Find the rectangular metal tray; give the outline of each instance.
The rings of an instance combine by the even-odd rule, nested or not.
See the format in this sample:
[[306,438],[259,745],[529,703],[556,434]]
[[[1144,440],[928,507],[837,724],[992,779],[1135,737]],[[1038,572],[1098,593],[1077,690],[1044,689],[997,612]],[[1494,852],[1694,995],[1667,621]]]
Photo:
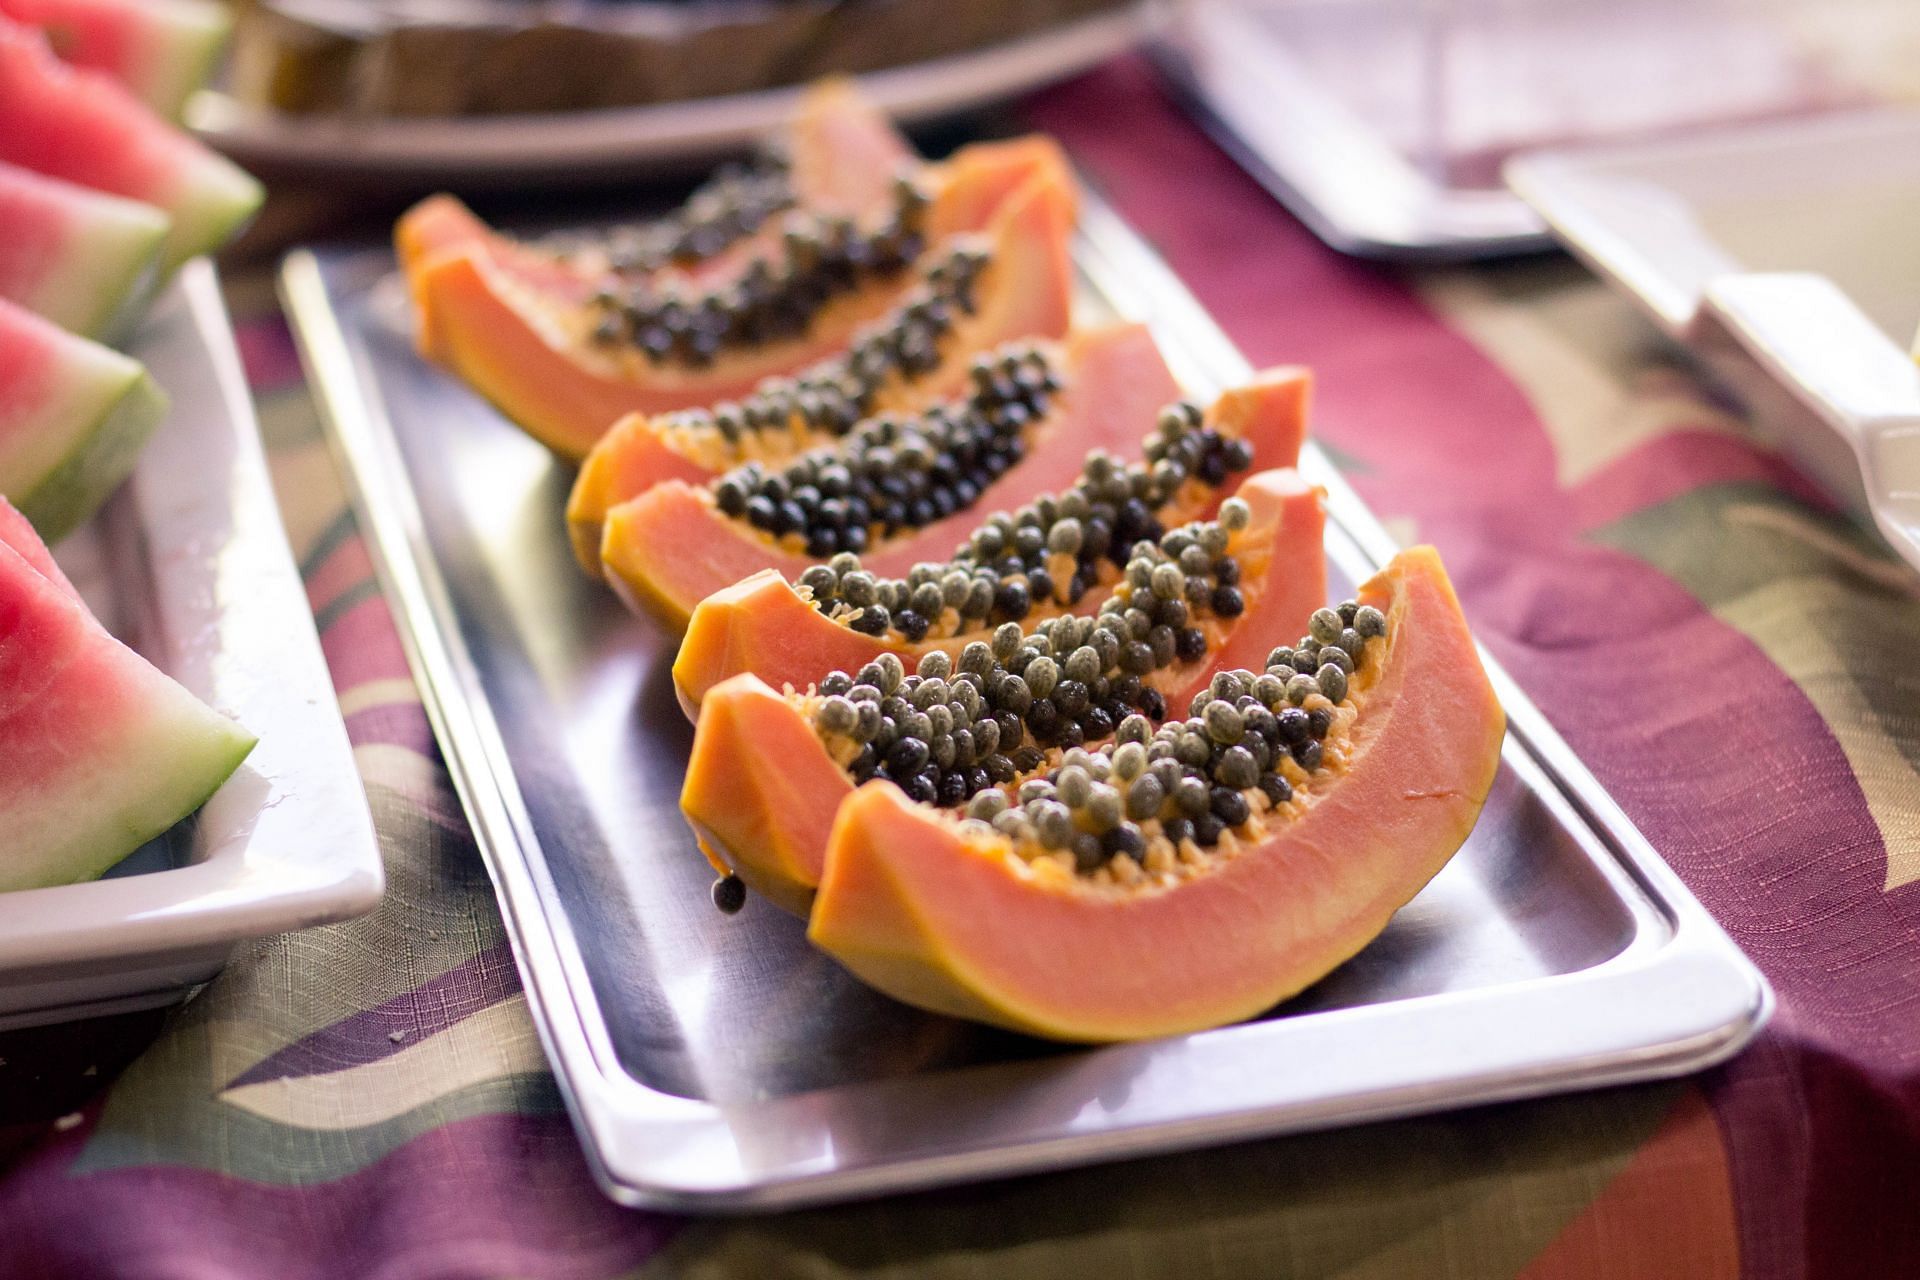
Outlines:
[[286,539],[239,358],[213,267],[203,259],[187,265],[163,292],[125,345],[169,395],[169,408],[128,479],[94,518],[56,548],[56,555],[108,629],[196,695],[254,732],[260,740],[248,759],[199,811],[132,855],[100,881],[0,894],[0,1028],[54,1022],[160,1005],[182,999],[221,968],[237,942],[365,913],[378,903],[384,882],[379,846],[303,585]]
[[[807,945],[801,925],[758,900],[730,919],[708,904],[709,871],[676,806],[691,735],[669,681],[675,642],[627,613],[574,565],[560,513],[572,473],[461,385],[416,357],[388,254],[292,256],[281,281],[285,299],[455,779],[494,879],[541,1033],[600,1181],[621,1202],[708,1211],[785,1207],[1696,1070],[1736,1052],[1771,1009],[1768,987],[1510,682],[1494,672],[1512,724],[1495,793],[1465,849],[1368,949],[1301,997],[1250,1023],[1155,1042],[1086,1049],[1053,1046],[914,1011],[869,991]],[[1079,248],[1087,311],[1149,318],[1181,377],[1201,394],[1246,376],[1247,366],[1161,263],[1096,199],[1087,199]],[[1328,551],[1339,591],[1393,553],[1393,544],[1317,450],[1304,465],[1331,493]]]

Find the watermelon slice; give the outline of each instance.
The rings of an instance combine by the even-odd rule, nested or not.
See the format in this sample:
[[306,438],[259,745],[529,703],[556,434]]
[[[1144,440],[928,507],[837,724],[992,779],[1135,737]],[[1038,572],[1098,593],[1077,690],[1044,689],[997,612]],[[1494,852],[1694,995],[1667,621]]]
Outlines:
[[43,30],[56,53],[69,63],[108,73],[155,111],[176,120],[188,96],[206,80],[226,39],[231,23],[225,8],[212,0],[0,0],[0,14],[22,25]]
[[106,74],[61,63],[39,34],[0,17],[0,160],[85,186],[156,205],[174,220],[162,253],[161,270],[166,273],[191,256],[217,248],[254,212],[263,197],[261,187],[250,175],[161,119]]
[[26,517],[4,499],[0,497],[0,544],[13,549],[37,572],[48,579],[75,600],[81,599],[77,590],[67,578]]
[[0,761],[0,892],[90,880],[201,806],[240,765],[255,744],[252,735],[208,707],[101,628],[56,569],[49,575],[45,549],[0,500]]
[[69,330],[95,337],[114,328],[143,293],[153,265],[170,228],[170,218],[153,206],[94,191],[0,162],[0,298],[16,302]]
[[20,507],[45,539],[56,540],[86,519],[130,471],[142,444],[164,411],[167,400],[140,364],[120,353],[67,332],[12,303],[0,302],[0,494]]

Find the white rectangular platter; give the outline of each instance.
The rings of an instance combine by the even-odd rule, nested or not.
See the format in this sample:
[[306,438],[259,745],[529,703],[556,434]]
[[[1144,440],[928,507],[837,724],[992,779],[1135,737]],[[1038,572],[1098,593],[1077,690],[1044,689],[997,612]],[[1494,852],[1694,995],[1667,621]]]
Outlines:
[[197,259],[164,291],[127,345],[170,396],[170,407],[132,475],[92,521],[60,545],[55,553],[109,629],[198,696],[251,730],[260,740],[247,761],[202,809],[96,882],[0,894],[0,1028],[66,1020],[177,1002],[218,971],[238,941],[361,914],[377,904],[385,881],[370,814],[298,571],[284,534],[240,361],[212,265]]

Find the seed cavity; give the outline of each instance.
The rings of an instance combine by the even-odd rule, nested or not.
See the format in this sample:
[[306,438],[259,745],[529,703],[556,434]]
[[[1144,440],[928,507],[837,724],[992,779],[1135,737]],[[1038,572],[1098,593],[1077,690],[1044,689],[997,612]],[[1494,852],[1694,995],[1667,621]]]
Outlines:
[[[869,231],[847,216],[789,212],[777,256],[756,258],[736,280],[694,293],[661,283],[654,273],[664,260],[643,250],[625,270],[620,256],[612,258],[617,280],[593,298],[595,342],[637,349],[655,364],[673,363],[696,367],[708,365],[725,349],[802,337],[825,306],[876,279],[897,276],[913,264],[925,250],[924,223],[930,197],[911,177],[897,178],[890,213]],[[760,198],[759,189],[750,183],[712,196],[669,246],[703,250],[693,257],[708,257],[762,225],[776,209],[792,205],[791,191]]]
[[[1237,560],[1205,551],[1208,545],[1226,546],[1233,535],[1226,522],[1246,528],[1251,512],[1239,498],[1222,503],[1219,521],[1168,531],[1157,516],[1192,481],[1216,488],[1253,463],[1249,445],[1206,426],[1197,406],[1183,402],[1162,413],[1162,427],[1148,439],[1152,462],[1124,466],[1103,451],[1090,454],[1075,485],[1059,495],[1044,495],[1014,512],[996,512],[944,563],[922,563],[904,578],[880,582],[872,604],[849,597],[844,578],[858,563],[834,561],[835,582],[818,573],[805,581],[822,611],[869,635],[896,633],[909,643],[951,637],[977,628],[1023,622],[1036,607],[1074,607],[1096,586],[1119,580],[1140,598],[1097,655],[1103,667],[1119,662],[1134,676],[1205,654],[1206,636],[1195,624],[1195,611],[1231,619],[1245,610]],[[1003,355],[975,365],[976,395],[982,385],[1034,398],[1051,392],[1049,372],[1029,356]],[[725,511],[773,496],[741,483],[717,498]],[[865,536],[846,529],[859,542],[923,522],[910,510],[906,525],[871,524]],[[782,479],[775,490],[788,502],[794,489]],[[944,493],[953,490],[942,470],[935,478]],[[897,471],[901,455],[890,450],[885,461]],[[866,514],[876,514],[875,500],[862,495]],[[1052,653],[1063,663],[1072,650],[1057,647]],[[950,510],[936,505],[926,513],[937,518]],[[812,483],[803,498],[826,490]],[[912,479],[895,479],[894,487],[912,486]]]
[[[1025,456],[1033,429],[1046,414],[1062,381],[1039,346],[1020,344],[974,362],[971,392],[964,401],[935,407],[911,418],[882,414],[864,422],[840,444],[817,447],[775,470],[753,460],[721,476],[709,486],[719,510],[775,537],[794,534],[804,537],[807,554],[824,559],[843,551],[862,552],[873,541],[925,526],[972,505],[986,488]],[[984,617],[993,606],[992,587],[955,568],[934,584],[940,594],[901,601],[890,607],[895,615],[917,607],[925,617],[954,607]],[[815,594],[833,586],[822,580]]]

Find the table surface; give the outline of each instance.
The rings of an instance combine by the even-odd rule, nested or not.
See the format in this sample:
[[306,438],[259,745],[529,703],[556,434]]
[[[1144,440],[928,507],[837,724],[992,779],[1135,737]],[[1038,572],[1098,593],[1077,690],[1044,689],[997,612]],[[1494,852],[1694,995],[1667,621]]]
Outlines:
[[486,877],[449,785],[281,321],[256,307],[241,335],[287,520],[383,841],[390,886],[384,906],[363,920],[258,942],[184,1009],[0,1037],[0,1276],[337,1277],[869,1276],[1014,1277],[1680,1277],[1910,1274],[1920,1235],[1910,1187],[1920,1160],[1920,889],[1920,581],[1810,490],[1625,302],[1564,258],[1414,273],[1345,260],[1321,246],[1185,121],[1138,61],[1125,59],[1027,102],[1029,122],[1056,133],[1257,363],[1308,362],[1319,378],[1314,427],[1395,534],[1441,547],[1477,631],[1777,988],[1779,1016],[1746,1054],[1706,1076],[766,1218],[696,1220],[615,1208],[591,1183],[533,1031]]

